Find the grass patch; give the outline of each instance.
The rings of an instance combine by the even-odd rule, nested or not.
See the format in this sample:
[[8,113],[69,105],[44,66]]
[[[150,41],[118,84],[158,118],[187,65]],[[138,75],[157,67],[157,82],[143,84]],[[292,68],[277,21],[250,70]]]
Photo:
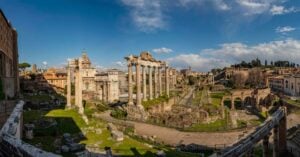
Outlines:
[[215,106],[220,106],[221,104],[222,99],[225,94],[226,93],[220,92],[215,92],[210,94],[211,98],[211,103]]
[[147,111],[151,106],[153,106],[158,105],[164,102],[167,102],[169,99],[167,95],[163,95],[157,98],[151,99],[153,100],[143,101],[142,104]]
[[195,124],[190,127],[184,129],[184,131],[201,132],[211,132],[220,131],[224,131],[228,129],[226,120],[224,119],[219,119],[221,120],[216,120],[216,121],[211,123],[207,123]]

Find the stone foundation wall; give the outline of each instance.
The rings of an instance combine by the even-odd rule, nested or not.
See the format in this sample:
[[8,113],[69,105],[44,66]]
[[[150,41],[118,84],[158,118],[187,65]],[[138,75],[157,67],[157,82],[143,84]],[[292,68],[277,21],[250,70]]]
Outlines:
[[13,110],[16,105],[16,101],[0,101],[0,128],[2,128],[2,127]]
[[23,119],[23,108],[24,102],[20,101],[15,107],[7,120],[3,126],[0,132],[0,155],[7,156],[20,156],[37,157],[41,156],[46,157],[59,157],[59,155],[58,155],[44,151],[38,148],[26,143],[21,140],[22,133]]
[[168,111],[171,111],[173,105],[176,104],[176,100],[178,100],[174,97],[172,98],[171,98],[166,102],[162,102],[164,103],[153,106],[148,109],[148,112],[152,114],[155,113],[160,113]]

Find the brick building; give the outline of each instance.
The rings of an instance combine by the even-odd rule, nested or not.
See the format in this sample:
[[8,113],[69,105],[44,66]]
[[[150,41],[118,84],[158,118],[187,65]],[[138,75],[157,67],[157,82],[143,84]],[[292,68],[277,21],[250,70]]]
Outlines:
[[14,98],[18,95],[19,90],[18,69],[18,51],[17,34],[16,30],[15,30],[6,18],[4,14],[0,8],[0,77],[3,87],[3,92],[5,96],[5,99],[9,99]]

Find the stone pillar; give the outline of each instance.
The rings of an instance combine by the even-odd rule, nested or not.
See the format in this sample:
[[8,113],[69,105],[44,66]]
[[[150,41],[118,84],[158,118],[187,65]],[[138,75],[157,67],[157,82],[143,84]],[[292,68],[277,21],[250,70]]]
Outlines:
[[166,90],[166,94],[169,98],[169,70],[167,66],[165,68],[165,82]]
[[222,118],[225,118],[225,113],[224,100],[221,101],[222,114]]
[[278,132],[279,136],[278,134],[279,141],[278,142],[280,147],[279,148],[279,155],[281,156],[285,154],[287,150],[287,144],[286,140],[287,142],[286,138],[287,134],[286,136],[287,132],[287,121],[286,114],[287,116],[286,110],[285,108],[285,115],[279,122],[279,134]]
[[269,157],[269,136],[268,135],[264,137],[263,140],[263,157]]
[[103,99],[106,103],[108,101],[107,96],[107,89],[106,82],[104,82],[103,85]]
[[279,157],[279,146],[278,137],[279,139],[278,130],[278,125],[276,125],[273,129],[273,157]]
[[79,80],[78,75],[79,71],[80,70],[76,69],[75,74],[75,103],[76,107],[78,104],[78,100],[79,86]]
[[71,108],[71,70],[70,63],[68,63],[68,67],[67,82],[67,106],[65,107],[70,108]]
[[231,110],[235,110],[235,108],[234,99],[231,99]]
[[114,100],[111,100],[110,89],[110,83],[111,82],[107,81],[107,102],[111,102]]
[[141,78],[140,69],[140,64],[137,63],[136,66],[136,86],[137,90],[135,91],[137,91],[136,96],[136,104],[137,106],[141,106],[141,80],[140,76]]
[[162,96],[162,77],[161,70],[160,66],[158,70],[158,74],[159,88],[159,95]]
[[153,89],[152,82],[153,84],[152,75],[152,67],[149,67],[149,97],[151,101],[153,98]]
[[79,68],[78,75],[78,88],[79,86],[78,93],[78,103],[79,113],[82,114],[84,113],[84,110],[82,102],[82,76],[81,72],[82,74],[81,68]]
[[147,101],[147,92],[146,77],[146,66],[143,66],[142,69],[143,74],[142,72],[143,78],[143,101]]
[[158,98],[158,80],[157,76],[158,72],[158,67],[155,67],[154,72],[154,94],[155,98]]
[[128,103],[129,105],[133,105],[133,95],[132,80],[132,64],[130,63],[128,63]]

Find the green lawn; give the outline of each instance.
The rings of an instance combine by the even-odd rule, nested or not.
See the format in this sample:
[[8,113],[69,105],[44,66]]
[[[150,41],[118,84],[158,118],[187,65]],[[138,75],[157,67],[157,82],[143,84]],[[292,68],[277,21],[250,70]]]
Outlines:
[[226,120],[220,119],[222,120],[216,120],[216,121],[211,123],[207,123],[195,124],[188,128],[183,129],[186,131],[199,132],[207,132],[224,131],[228,129]]
[[296,107],[300,107],[300,100],[293,100],[289,99],[285,99],[283,100],[290,104]]
[[215,92],[210,94],[211,98],[211,100],[212,104],[216,106],[220,106],[221,104],[222,99],[225,94],[226,93],[220,92]]

